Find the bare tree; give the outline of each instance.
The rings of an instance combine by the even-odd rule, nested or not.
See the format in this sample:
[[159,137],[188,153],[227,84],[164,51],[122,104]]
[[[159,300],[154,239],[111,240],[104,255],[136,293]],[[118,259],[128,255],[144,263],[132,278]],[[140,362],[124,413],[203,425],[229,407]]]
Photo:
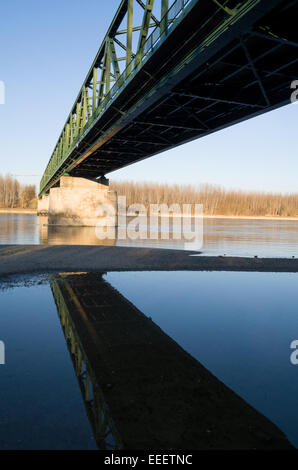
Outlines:
[[152,183],[145,182],[141,183],[136,183],[129,181],[115,181],[111,183],[111,189],[117,191],[118,195],[126,196],[127,206],[136,202],[144,204],[148,208],[149,204],[165,203],[170,205],[174,203],[178,203],[203,204],[204,214],[209,215],[227,215],[250,216],[287,216],[298,217],[298,193],[286,194],[245,191],[227,190],[219,186],[214,186],[209,184],[205,184],[196,186],[190,185],[172,185]]
[[33,208],[36,204],[36,189],[34,185],[22,185],[14,178],[10,175],[4,176],[0,175],[0,207],[5,208],[24,208],[31,207]]

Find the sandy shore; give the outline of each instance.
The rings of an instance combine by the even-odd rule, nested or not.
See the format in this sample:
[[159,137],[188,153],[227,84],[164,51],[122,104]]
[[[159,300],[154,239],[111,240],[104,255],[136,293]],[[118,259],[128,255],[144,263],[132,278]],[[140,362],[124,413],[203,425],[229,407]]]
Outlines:
[[146,248],[120,247],[57,245],[1,245],[0,250],[0,276],[16,274],[56,272],[79,272],[146,270],[207,270],[248,271],[279,272],[298,272],[298,259],[268,258],[254,258],[213,256],[189,256],[198,253],[188,251]]

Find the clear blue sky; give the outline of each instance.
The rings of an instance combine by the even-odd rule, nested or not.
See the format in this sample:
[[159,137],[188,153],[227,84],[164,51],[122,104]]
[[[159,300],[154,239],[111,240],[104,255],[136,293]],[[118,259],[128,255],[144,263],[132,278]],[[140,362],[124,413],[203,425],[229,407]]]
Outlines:
[[[0,55],[0,79],[6,84],[6,105],[0,105],[0,172],[18,175],[40,175],[36,177],[19,178],[22,182],[38,184],[68,114],[93,59],[119,4],[119,0],[10,0],[1,4]],[[269,191],[298,192],[298,168],[297,147],[298,105],[290,105],[281,109],[250,120],[113,173],[108,176],[115,179],[146,180],[173,183],[207,183],[223,185],[228,188],[236,188]],[[291,92],[289,83],[289,97]]]

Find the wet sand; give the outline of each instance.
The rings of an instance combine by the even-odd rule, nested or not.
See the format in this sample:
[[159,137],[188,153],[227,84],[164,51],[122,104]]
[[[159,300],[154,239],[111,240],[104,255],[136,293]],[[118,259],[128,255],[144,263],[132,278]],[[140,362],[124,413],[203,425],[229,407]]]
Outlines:
[[198,253],[189,251],[147,248],[91,246],[39,245],[1,245],[0,250],[0,276],[31,273],[75,272],[118,271],[147,270],[209,270],[279,272],[298,272],[298,259],[278,258],[256,258],[213,256],[190,256]]

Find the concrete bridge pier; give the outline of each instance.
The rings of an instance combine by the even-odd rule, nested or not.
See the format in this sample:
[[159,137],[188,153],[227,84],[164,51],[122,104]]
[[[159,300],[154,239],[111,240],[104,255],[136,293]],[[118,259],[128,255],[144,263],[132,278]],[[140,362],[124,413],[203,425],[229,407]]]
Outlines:
[[43,195],[42,197],[38,199],[38,206],[37,215],[40,216],[46,216],[48,215],[49,205],[49,195]]
[[109,190],[108,179],[100,182],[79,177],[61,176],[59,187],[54,187],[50,189],[49,195],[43,196],[38,203],[38,214],[43,215],[48,214],[48,225],[79,226],[97,226],[99,222],[104,219],[105,225],[110,226],[116,225],[117,207],[117,192]]

